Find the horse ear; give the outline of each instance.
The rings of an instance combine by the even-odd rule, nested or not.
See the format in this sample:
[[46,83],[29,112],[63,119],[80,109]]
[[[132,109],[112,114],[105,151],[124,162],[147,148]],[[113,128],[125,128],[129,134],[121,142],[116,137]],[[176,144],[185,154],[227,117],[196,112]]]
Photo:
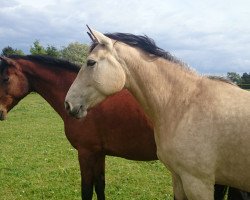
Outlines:
[[100,44],[105,45],[108,49],[112,49],[113,45],[112,40],[103,34],[97,31],[92,29],[87,26],[90,31],[91,35],[93,36],[92,41],[94,37],[95,41],[99,43]]
[[1,66],[3,61],[2,60],[2,56],[0,56],[0,66]]
[[15,65],[15,63],[12,59],[5,56],[0,56],[1,61],[7,63],[9,65]]
[[95,43],[96,41],[93,37],[91,33],[89,32],[87,32],[87,33],[92,41],[93,42]]

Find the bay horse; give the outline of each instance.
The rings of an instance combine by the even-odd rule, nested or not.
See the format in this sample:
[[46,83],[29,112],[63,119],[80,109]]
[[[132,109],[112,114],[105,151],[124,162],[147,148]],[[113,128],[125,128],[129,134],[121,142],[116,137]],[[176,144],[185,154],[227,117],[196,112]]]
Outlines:
[[214,200],[213,187],[215,183],[232,186],[250,192],[250,128],[250,93],[234,85],[218,80],[214,80],[199,75],[169,53],[156,46],[152,39],[142,36],[120,33],[105,35],[97,31],[89,29],[93,44],[87,59],[87,64],[82,67],[66,96],[65,103],[66,110],[77,118],[85,117],[89,109],[106,98],[126,88],[133,94],[149,117],[153,124],[158,157],[172,173],[174,193],[177,200]]
[[28,56],[18,56],[2,57],[0,65],[0,119],[4,120],[8,112],[22,99],[32,91],[41,95],[53,108],[60,116],[64,123],[65,134],[70,143],[78,152],[78,156],[81,174],[81,183],[82,199],[87,200],[92,200],[94,186],[98,200],[105,200],[105,156],[108,155],[120,157],[132,160],[144,161],[157,160],[156,149],[154,138],[152,125],[138,104],[129,92],[125,90],[114,96],[93,109],[85,120],[77,120],[67,114],[64,108],[64,100],[67,92],[74,79],[75,79],[80,67],[66,61],[44,56]]

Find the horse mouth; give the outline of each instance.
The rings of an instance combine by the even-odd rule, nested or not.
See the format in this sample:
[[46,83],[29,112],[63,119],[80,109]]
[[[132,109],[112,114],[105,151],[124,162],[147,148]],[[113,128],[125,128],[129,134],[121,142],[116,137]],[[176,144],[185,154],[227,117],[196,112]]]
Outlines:
[[83,111],[81,117],[80,115],[78,119],[85,118],[87,114],[87,110],[86,109],[84,112]]
[[70,115],[77,119],[81,119],[85,117],[87,114],[87,110],[81,110],[83,109],[80,110],[76,113],[71,113]]
[[2,121],[6,119],[6,112],[2,110],[0,110],[0,120]]
[[84,118],[87,114],[87,110],[88,109],[84,108],[84,106],[79,104],[80,105],[76,105],[74,106],[69,102],[65,101],[65,108],[69,115],[77,119],[79,119]]

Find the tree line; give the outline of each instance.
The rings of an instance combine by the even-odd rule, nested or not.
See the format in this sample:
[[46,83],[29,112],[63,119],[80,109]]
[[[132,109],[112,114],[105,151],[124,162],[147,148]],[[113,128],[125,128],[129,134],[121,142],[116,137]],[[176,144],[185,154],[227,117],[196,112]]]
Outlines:
[[235,72],[228,72],[227,74],[227,78],[239,86],[244,89],[250,89],[250,73],[248,73],[246,72],[241,75]]
[[[64,59],[77,64],[81,65],[85,63],[89,47],[88,45],[79,43],[77,42],[71,43],[67,46],[60,49],[58,49],[52,45],[48,45],[47,48],[40,44],[40,43],[37,39],[30,48],[30,51],[29,49],[31,55],[43,55],[52,56],[52,57]],[[245,89],[250,89],[250,73],[245,72],[241,75],[235,72],[229,72],[228,71],[226,79],[227,78],[236,84]],[[3,47],[1,55],[7,56],[15,54],[16,55],[25,55],[23,51],[19,49],[15,49],[9,46],[8,46],[4,48]]]
[[[69,45],[60,49],[56,48],[55,46],[49,45],[45,48],[37,39],[36,42],[35,40],[29,50],[31,56],[32,55],[45,55],[57,58],[64,59],[77,64],[81,65],[85,63],[89,47],[88,45],[77,42],[70,43]],[[25,55],[25,54],[22,50],[13,48],[13,47],[8,46],[3,48],[1,54],[2,56],[17,55]]]

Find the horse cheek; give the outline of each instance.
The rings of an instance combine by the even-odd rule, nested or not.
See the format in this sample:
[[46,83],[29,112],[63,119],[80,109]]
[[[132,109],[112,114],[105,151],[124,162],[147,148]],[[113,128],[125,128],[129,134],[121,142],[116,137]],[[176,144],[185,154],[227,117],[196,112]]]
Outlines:
[[124,86],[124,84],[125,82],[123,77],[120,78],[120,76],[114,76],[107,80],[104,80],[104,83],[102,84],[104,92],[107,95],[111,95],[116,93],[122,90]]
[[21,97],[25,96],[29,91],[29,88],[27,79],[23,77],[19,77],[21,78],[15,78],[11,81],[13,81],[12,85],[10,89],[12,91],[13,95],[14,96],[18,98]]

